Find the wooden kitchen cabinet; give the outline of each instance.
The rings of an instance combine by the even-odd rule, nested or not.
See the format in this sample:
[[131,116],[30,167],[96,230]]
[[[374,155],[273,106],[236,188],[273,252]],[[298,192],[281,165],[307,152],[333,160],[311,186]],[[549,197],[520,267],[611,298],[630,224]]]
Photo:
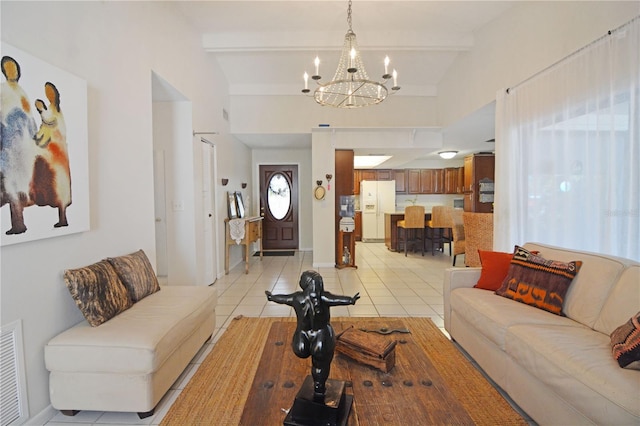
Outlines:
[[408,194],[420,194],[421,192],[420,178],[421,170],[419,169],[408,169],[407,174]]
[[463,193],[464,179],[464,167],[456,167],[454,168],[448,168],[444,169],[445,176],[444,180],[445,180],[444,194],[456,194]]
[[[334,192],[335,212],[335,234],[334,234],[336,245],[335,257],[336,265],[340,265],[341,261],[342,253],[338,253],[338,246],[342,252],[343,245],[340,239],[339,231],[340,211],[340,195],[353,195],[354,184],[353,180],[354,176],[354,154],[353,150],[335,150],[335,175],[332,184],[332,192]],[[355,253],[352,254],[355,258]]]
[[420,172],[420,194],[440,194],[444,193],[444,169],[422,169]]
[[[495,156],[492,154],[473,154],[464,158],[464,210],[470,212],[493,213],[493,191],[495,164]],[[491,191],[485,190],[481,195],[481,182],[485,182],[490,185]]]
[[354,172],[354,186],[353,195],[360,195],[360,184],[362,180],[373,181],[388,181],[394,179],[394,171],[390,169],[355,169]]
[[407,172],[407,186],[409,194],[440,194],[444,193],[445,181],[445,176],[444,169],[409,169]]
[[359,169],[355,169],[354,172],[354,180],[353,195],[359,195],[360,193],[360,180],[361,172]]
[[407,171],[403,169],[399,170],[393,170],[393,177],[395,181],[396,185],[396,193],[405,194],[407,193]]
[[456,193],[461,194],[465,193],[464,192],[464,167],[459,167],[458,170],[458,181]]
[[360,180],[374,181],[377,180],[377,174],[376,170],[371,170],[364,169],[360,170]]
[[377,169],[376,172],[376,180],[381,181],[386,181],[393,180],[393,174],[392,170],[388,169]]

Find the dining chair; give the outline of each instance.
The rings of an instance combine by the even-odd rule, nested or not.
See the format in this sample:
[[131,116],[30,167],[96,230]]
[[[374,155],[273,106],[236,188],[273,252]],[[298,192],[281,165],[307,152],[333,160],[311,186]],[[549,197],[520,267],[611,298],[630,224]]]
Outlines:
[[451,223],[450,218],[453,208],[449,206],[432,206],[431,219],[425,222],[426,235],[426,239],[431,241],[431,247],[432,255],[434,255],[436,248],[440,249],[444,252],[444,244],[449,242],[449,254],[451,257]]
[[463,217],[464,228],[466,244],[465,261],[465,265],[471,267],[477,267],[481,265],[478,249],[489,251],[493,250],[493,213],[486,213],[464,212]]
[[397,221],[398,235],[399,242],[400,241],[401,229],[404,243],[404,248],[405,256],[407,256],[408,247],[409,243],[413,243],[414,249],[419,240],[422,254],[424,257],[425,210],[424,206],[407,206],[405,209],[404,220]]

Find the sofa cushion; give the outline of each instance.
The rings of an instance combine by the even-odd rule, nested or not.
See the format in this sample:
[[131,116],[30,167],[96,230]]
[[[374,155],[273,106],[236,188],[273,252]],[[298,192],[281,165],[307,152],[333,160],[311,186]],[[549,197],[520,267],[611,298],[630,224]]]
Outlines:
[[215,321],[215,307],[217,299],[217,288],[205,286],[165,286],[162,290],[142,299],[130,309],[98,327],[92,328],[82,322],[51,339],[45,348],[45,361],[48,371],[69,372],[85,372],[92,373],[103,371],[113,373],[130,374],[150,373],[156,371],[182,343],[200,327],[204,327],[208,317]]
[[625,323],[616,329],[611,335],[611,344],[613,356],[621,367],[626,367],[634,364],[633,368],[638,368],[636,361],[640,361],[640,327],[639,323],[640,311]]
[[[537,243],[528,243],[523,246],[531,251],[536,250],[547,259],[554,259],[565,262],[579,259],[583,261],[582,267],[569,288],[565,297],[562,311],[567,317],[593,328],[613,286],[621,272],[630,261],[626,259],[591,253],[553,247]],[[637,311],[638,309],[625,315],[624,319],[617,322],[606,335]]]
[[496,294],[548,311],[555,314],[562,315],[562,308],[565,295],[573,279],[582,265],[581,261],[564,262],[555,260],[550,260],[535,254],[524,248],[516,245],[508,273],[500,288],[496,290]]
[[151,265],[144,251],[139,249],[138,251],[127,255],[107,259],[112,265],[123,283],[129,292],[130,296],[134,303],[153,293],[160,290],[159,283]]
[[481,275],[478,281],[474,287],[494,291],[500,287],[509,270],[511,260],[513,256],[513,253],[498,252],[490,251],[478,250],[479,255],[482,267]]
[[611,355],[610,340],[608,336],[573,321],[571,326],[552,324],[521,324],[510,327],[506,337],[506,351],[512,357],[519,368],[523,368],[551,389],[561,398],[568,402],[582,412],[598,413],[599,418],[591,418],[596,424],[621,409],[635,416],[640,416],[640,404],[638,404],[638,391],[640,387],[640,372],[635,370],[621,369]]
[[101,261],[82,268],[65,270],[64,279],[70,293],[76,304],[90,325],[95,327],[107,321],[132,306],[132,302],[126,289],[120,280],[116,272],[110,263],[106,261]]
[[640,311],[640,265],[630,265],[620,274],[619,278],[612,289],[606,301],[594,326],[595,329],[605,334],[610,335],[613,330],[628,320],[631,316]]
[[457,288],[451,292],[450,298],[451,310],[467,322],[503,350],[505,349],[505,335],[509,327],[519,324],[552,324],[568,326],[572,326],[575,322],[565,317],[551,314],[543,310],[521,303],[517,303],[510,299],[499,296],[492,292],[474,288]]

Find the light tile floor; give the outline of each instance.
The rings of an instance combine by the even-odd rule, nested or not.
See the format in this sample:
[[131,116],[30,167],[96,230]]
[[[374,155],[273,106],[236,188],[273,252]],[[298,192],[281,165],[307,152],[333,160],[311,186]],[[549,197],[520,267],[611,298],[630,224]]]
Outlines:
[[[428,317],[447,335],[444,329],[442,288],[444,271],[451,266],[451,257],[443,253],[407,254],[390,252],[383,243],[356,243],[356,269],[317,268],[323,278],[325,289],[335,294],[352,295],[359,292],[361,297],[355,306],[331,308],[332,317],[346,316],[357,317],[395,316]],[[46,424],[51,426],[74,425],[158,425],[219,338],[226,330],[231,320],[238,315],[257,317],[273,317],[296,316],[290,307],[267,302],[264,292],[268,289],[274,293],[290,293],[298,290],[299,275],[306,270],[314,269],[312,252],[296,252],[294,256],[274,257],[252,257],[248,274],[244,274],[244,264],[239,264],[226,275],[215,282],[219,296],[216,309],[217,327],[212,340],[204,345],[188,367],[159,404],[154,415],[142,420],[134,413],[121,413],[82,411],[72,418],[59,413]],[[465,264],[461,255],[457,261],[458,267]]]

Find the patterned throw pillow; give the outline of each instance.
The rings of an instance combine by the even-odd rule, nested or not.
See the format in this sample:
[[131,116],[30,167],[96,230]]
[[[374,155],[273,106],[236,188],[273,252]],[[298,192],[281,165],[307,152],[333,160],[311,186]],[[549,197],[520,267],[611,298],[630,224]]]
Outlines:
[[563,315],[562,310],[564,298],[571,283],[582,265],[582,261],[563,262],[546,259],[523,248],[516,245],[507,276],[505,278],[500,288],[496,290],[496,294],[536,307],[558,315]]
[[107,259],[113,266],[121,280],[127,289],[134,303],[153,293],[159,291],[160,287],[157,278],[149,261],[143,250],[139,250],[128,255]]
[[627,367],[636,369],[640,369],[640,363],[635,361],[640,361],[640,327],[639,323],[640,311],[625,323],[612,332],[611,336],[611,344],[613,356],[621,367]]
[[110,263],[106,261],[101,261],[83,268],[66,270],[64,276],[67,287],[78,307],[91,326],[97,326],[110,319],[132,306],[132,302],[127,291]]

